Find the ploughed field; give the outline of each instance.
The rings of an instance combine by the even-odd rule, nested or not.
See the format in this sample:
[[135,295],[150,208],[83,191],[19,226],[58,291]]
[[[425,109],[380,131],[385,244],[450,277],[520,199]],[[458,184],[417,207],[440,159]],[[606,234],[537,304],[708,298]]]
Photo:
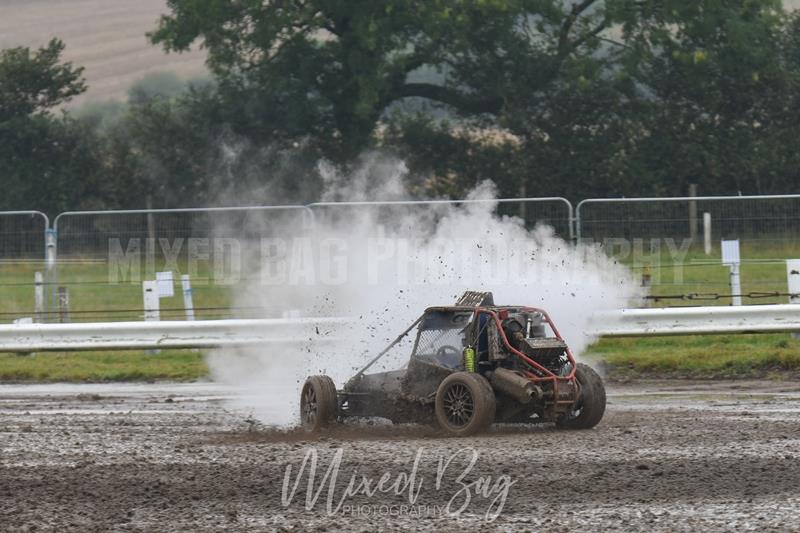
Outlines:
[[[691,382],[667,381],[611,386],[607,415],[594,431],[559,432],[549,427],[494,427],[490,434],[465,439],[443,438],[432,429],[370,421],[349,424],[319,438],[297,431],[283,432],[265,427],[228,401],[237,398],[239,405],[249,392],[206,384],[0,385],[0,522],[5,530],[113,530],[124,531],[191,530],[422,530],[426,531],[509,530],[684,530],[793,529],[800,518],[800,382]],[[317,461],[313,483],[308,482],[314,453]],[[307,457],[305,472],[297,475]],[[297,393],[287,385],[286,395]]]
[[76,99],[76,106],[83,102],[113,99],[124,99],[131,84],[149,73],[167,71],[183,76],[192,77],[205,74],[204,53],[197,51],[187,54],[165,54],[159,47],[149,44],[144,34],[154,29],[160,15],[169,11],[165,0],[46,0],[4,0],[0,5],[0,48],[27,46],[35,48],[45,45],[53,38],[60,38],[66,44],[65,59],[86,68],[85,74],[89,87],[87,94]]

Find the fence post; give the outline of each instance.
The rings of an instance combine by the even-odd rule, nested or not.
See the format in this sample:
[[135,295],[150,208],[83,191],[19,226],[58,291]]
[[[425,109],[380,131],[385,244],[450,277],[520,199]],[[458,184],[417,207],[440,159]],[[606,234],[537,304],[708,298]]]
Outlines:
[[[794,304],[800,304],[800,259],[796,259],[792,260],[787,260],[786,264],[787,266],[787,273],[788,291],[790,295],[789,299],[789,303]],[[793,333],[792,335],[794,339],[800,340],[800,333]]]
[[57,268],[57,228],[45,228],[45,264],[47,284],[52,288],[48,290],[50,303],[46,306],[55,310],[60,308],[60,297],[57,286],[58,281]]
[[186,318],[189,322],[195,320],[195,315],[193,303],[193,295],[191,286],[190,277],[188,274],[183,274],[181,277],[184,305],[186,314]]
[[147,194],[146,199],[146,204],[147,216],[146,214],[147,222],[147,235],[150,242],[155,242],[156,233],[155,230],[155,222],[153,213],[152,200],[152,195]]
[[160,301],[157,281],[143,281],[144,315],[144,321],[160,321]]
[[40,323],[44,322],[44,304],[45,300],[44,295],[44,277],[42,272],[35,272],[34,290],[35,290],[34,296],[35,300],[35,318],[36,322]]
[[58,305],[59,323],[70,323],[70,317],[69,308],[70,304],[69,295],[69,291],[67,287],[62,286],[57,288],[58,301]]
[[49,270],[55,266],[57,259],[57,237],[56,230],[48,228],[45,232],[45,249],[46,265]]
[[712,251],[712,224],[711,215],[709,212],[705,212],[703,216],[704,228],[704,250],[706,255],[711,255]]
[[739,263],[734,263],[730,265],[730,280],[731,290],[733,295],[732,300],[732,305],[737,306],[741,306],[742,304],[741,288],[740,265]]
[[581,243],[582,239],[582,233],[581,208],[587,200],[581,200],[576,206],[574,210],[574,227],[575,239],[577,243]]
[[740,270],[740,249],[738,240],[721,241],[722,255],[722,263],[730,267],[730,284],[732,295],[732,305],[737,306],[742,306]]
[[[698,217],[697,200],[690,200],[689,205],[689,214],[690,236],[693,243],[696,240],[698,232]],[[693,198],[697,197],[698,188],[697,184],[689,184],[689,196]]]
[[573,203],[566,199],[564,201],[566,202],[568,211],[568,220],[569,238],[571,243],[576,244],[577,242],[575,226],[575,220],[576,220],[574,208],[572,204]]

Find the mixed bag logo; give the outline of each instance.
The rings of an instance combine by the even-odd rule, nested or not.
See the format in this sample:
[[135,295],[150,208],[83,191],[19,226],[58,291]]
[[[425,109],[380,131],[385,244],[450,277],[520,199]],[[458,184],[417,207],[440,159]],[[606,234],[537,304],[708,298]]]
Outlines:
[[[426,475],[420,471],[425,448],[418,448],[412,466],[406,471],[386,471],[377,477],[360,474],[357,469],[348,478],[342,475],[343,448],[338,448],[326,469],[321,464],[317,448],[309,448],[298,468],[291,464],[286,466],[282,488],[282,506],[288,507],[301,498],[296,498],[305,477],[305,492],[304,507],[308,511],[322,507],[329,516],[337,514],[364,515],[375,514],[421,516],[444,516],[457,517],[463,514],[482,514],[486,522],[492,522],[502,513],[511,488],[517,481],[506,475],[492,476],[472,476],[473,471],[480,457],[476,449],[464,448],[447,457],[439,457],[434,468]],[[403,496],[403,504],[387,504],[380,501],[382,495]],[[437,504],[421,501],[423,490],[428,497],[435,492]],[[362,503],[374,498],[375,504]]]

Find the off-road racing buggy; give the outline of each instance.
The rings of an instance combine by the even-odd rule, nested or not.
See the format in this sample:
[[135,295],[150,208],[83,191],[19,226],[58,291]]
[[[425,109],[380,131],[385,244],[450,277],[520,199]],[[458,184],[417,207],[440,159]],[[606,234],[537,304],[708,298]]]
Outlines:
[[[396,423],[424,423],[437,425],[448,434],[464,436],[487,430],[492,423],[531,423],[554,422],[557,427],[572,429],[592,429],[601,419],[607,406],[603,381],[591,367],[577,362],[547,313],[541,309],[517,306],[495,306],[491,293],[467,292],[452,306],[430,308],[392,343],[337,391],[334,382],[327,376],[311,376],[304,384],[301,395],[301,424],[311,431],[319,431],[335,421],[350,417],[382,417]],[[410,359],[402,370],[366,374],[371,367],[416,327],[418,331]]]

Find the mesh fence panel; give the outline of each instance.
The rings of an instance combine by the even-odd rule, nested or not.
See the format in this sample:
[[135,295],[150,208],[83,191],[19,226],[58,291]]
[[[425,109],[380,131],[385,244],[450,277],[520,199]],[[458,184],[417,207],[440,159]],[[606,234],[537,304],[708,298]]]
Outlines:
[[39,212],[0,212],[0,260],[40,260],[44,258],[45,248],[45,231],[48,225],[46,216]]
[[738,239],[752,248],[771,248],[797,245],[800,232],[800,195],[796,196],[734,197],[711,198],[707,197],[670,199],[644,199],[587,200],[578,205],[577,222],[580,238],[601,241],[612,238],[632,240],[637,239],[693,239],[695,244],[702,245],[704,237],[703,213],[710,213],[712,241],[716,245],[723,239]]
[[307,208],[299,206],[278,207],[232,208],[199,210],[180,210],[80,212],[62,214],[56,220],[59,259],[101,259],[107,256],[111,242],[118,240],[124,250],[134,238],[142,243],[149,239],[165,239],[173,244],[179,239],[237,239],[243,242],[255,242],[263,238],[297,236],[311,228],[311,214]]
[[448,214],[454,208],[469,208],[480,209],[482,204],[489,208],[496,204],[493,212],[502,216],[511,216],[521,218],[527,228],[532,229],[538,224],[545,224],[553,227],[557,235],[569,240],[572,235],[572,206],[567,200],[560,198],[543,198],[539,199],[515,199],[464,201],[376,202],[364,202],[320,203],[311,205],[317,224],[341,227],[342,224],[366,224],[377,229],[382,226],[402,236],[406,232],[412,233],[419,225],[432,226],[442,217]]

